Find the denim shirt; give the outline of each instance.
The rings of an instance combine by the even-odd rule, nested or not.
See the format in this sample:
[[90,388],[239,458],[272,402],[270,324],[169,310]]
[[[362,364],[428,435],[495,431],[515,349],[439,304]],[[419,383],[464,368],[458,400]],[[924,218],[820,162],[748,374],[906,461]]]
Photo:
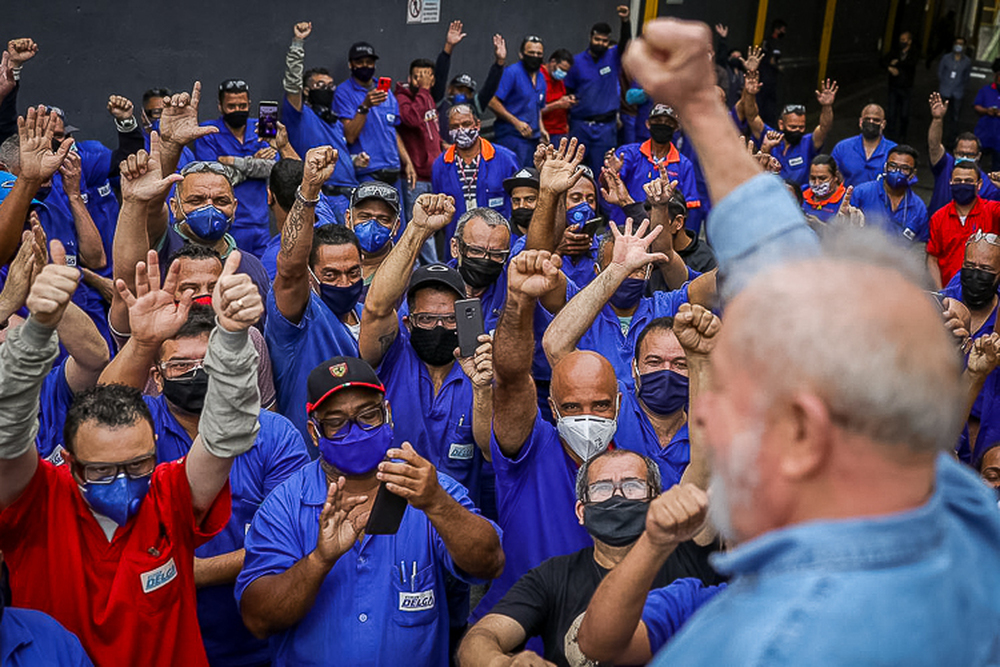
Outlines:
[[968,470],[944,453],[937,458],[935,492],[926,504],[906,512],[857,519],[812,521],[768,533],[726,554],[714,554],[711,562],[720,573],[732,576],[729,587],[704,606],[658,657],[654,665],[965,665],[997,664],[1000,659],[1000,518],[995,495]]

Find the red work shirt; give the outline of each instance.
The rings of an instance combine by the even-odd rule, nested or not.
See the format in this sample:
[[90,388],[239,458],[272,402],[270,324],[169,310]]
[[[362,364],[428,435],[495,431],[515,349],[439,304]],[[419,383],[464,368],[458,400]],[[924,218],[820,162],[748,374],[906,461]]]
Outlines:
[[[568,133],[568,109],[555,109],[543,114],[543,121],[546,131],[551,135],[563,135]],[[553,77],[545,65],[540,69],[545,78],[547,86],[546,99],[546,104],[560,99],[568,93],[563,80],[558,80]]]
[[399,82],[395,90],[400,112],[400,124],[397,129],[399,135],[413,164],[420,181],[430,181],[434,160],[442,153],[438,116],[433,97],[428,89],[420,88],[415,91],[408,85]]
[[963,224],[957,213],[954,201],[951,201],[932,215],[929,225],[929,238],[926,249],[927,253],[937,258],[943,285],[947,285],[953,276],[959,271],[964,260],[965,245],[968,238],[978,230],[988,233],[1000,233],[1000,202],[987,200],[978,197]]
[[46,612],[78,637],[95,665],[102,667],[133,665],[200,667],[209,665],[198,626],[193,570],[194,550],[224,528],[230,515],[231,501],[228,481],[199,527],[195,523],[190,489],[183,460],[158,465],[153,474],[149,490],[136,515],[123,527],[118,527],[110,543],[82,496],[68,468],[42,460],[28,486],[15,502],[0,513],[0,546],[10,567],[14,605]]

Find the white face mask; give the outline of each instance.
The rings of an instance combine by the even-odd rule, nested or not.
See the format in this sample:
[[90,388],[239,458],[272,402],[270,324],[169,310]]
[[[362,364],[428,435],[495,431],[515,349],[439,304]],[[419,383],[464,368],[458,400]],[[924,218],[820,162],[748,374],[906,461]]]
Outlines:
[[832,182],[828,181],[826,182],[813,184],[811,188],[814,194],[819,197],[824,197],[831,193]]
[[557,431],[562,440],[566,443],[575,454],[585,462],[606,450],[617,430],[617,417],[620,395],[616,400],[616,417],[612,419],[591,415],[579,415],[564,417],[558,414],[558,409],[553,410],[557,417]]

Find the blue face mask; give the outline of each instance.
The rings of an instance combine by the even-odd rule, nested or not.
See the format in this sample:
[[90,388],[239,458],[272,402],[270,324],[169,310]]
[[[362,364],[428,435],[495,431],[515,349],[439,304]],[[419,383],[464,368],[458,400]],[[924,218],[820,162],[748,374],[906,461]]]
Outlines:
[[648,94],[642,88],[631,88],[627,90],[625,98],[627,104],[637,106],[644,104],[649,100]]
[[645,291],[646,285],[646,279],[630,278],[626,278],[611,297],[609,300],[612,305],[619,309],[626,310],[635,307],[641,299]]
[[135,515],[149,489],[151,475],[135,479],[128,477],[123,471],[110,483],[106,484],[86,483],[80,486],[83,497],[91,508],[96,512],[109,518],[120,526],[125,525],[131,517]]
[[347,287],[326,284],[318,281],[320,298],[333,313],[339,317],[346,315],[354,308],[360,298],[364,284],[363,278]]
[[909,177],[905,174],[899,171],[891,171],[885,173],[884,178],[886,183],[890,188],[897,189],[908,185],[909,181]]
[[655,414],[663,416],[672,414],[686,407],[689,399],[689,378],[684,376],[669,369],[665,369],[640,375],[636,392],[639,399]]
[[567,77],[568,72],[559,68],[557,68],[552,71],[552,75],[553,79],[558,80],[563,80]]
[[461,93],[456,93],[458,94],[453,95],[451,99],[453,105],[459,105],[465,103],[469,101],[469,99],[466,95]]
[[973,201],[977,195],[977,188],[975,184],[963,183],[952,183],[950,187],[952,198],[958,205],[967,205]]
[[363,251],[367,254],[375,254],[382,250],[392,235],[392,230],[379,223],[376,219],[371,219],[355,226],[354,229],[355,234]]
[[[584,201],[567,210],[567,224],[571,226],[576,226],[581,228],[588,222],[596,217],[596,212],[588,203]],[[579,232],[579,229],[573,231]]]
[[233,222],[233,218],[228,216],[213,205],[209,204],[185,214],[182,221],[186,223],[194,235],[200,239],[207,241],[216,241],[224,237],[229,230]]
[[[363,430],[355,422],[350,422],[347,427],[347,431],[343,438],[335,440],[323,437],[318,438],[319,453],[325,461],[346,475],[359,476],[372,472],[384,458],[392,444],[393,432],[391,424],[387,423],[368,431]],[[318,433],[323,432],[318,424],[314,422]]]

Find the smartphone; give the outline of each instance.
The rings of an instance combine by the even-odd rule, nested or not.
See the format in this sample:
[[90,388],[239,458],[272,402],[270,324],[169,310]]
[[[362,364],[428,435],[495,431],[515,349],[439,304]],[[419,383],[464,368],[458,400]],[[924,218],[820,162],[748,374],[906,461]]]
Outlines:
[[381,91],[389,92],[391,87],[391,78],[385,77],[380,77],[378,81],[377,89]]
[[479,345],[478,337],[485,333],[484,322],[479,298],[456,300],[455,305],[457,332],[461,357],[471,357]]
[[258,121],[256,129],[258,137],[265,139],[270,139],[276,137],[278,129],[278,103],[274,101],[261,101],[258,106]]
[[603,221],[602,216],[598,216],[586,222],[576,233],[583,234],[590,236],[593,236]]
[[944,300],[946,296],[940,292],[932,291],[928,291],[928,294],[935,299],[938,305],[942,311],[945,310]]
[[397,533],[408,503],[406,499],[393,493],[387,489],[386,483],[382,482],[379,486],[365,530],[368,535],[388,535]]

